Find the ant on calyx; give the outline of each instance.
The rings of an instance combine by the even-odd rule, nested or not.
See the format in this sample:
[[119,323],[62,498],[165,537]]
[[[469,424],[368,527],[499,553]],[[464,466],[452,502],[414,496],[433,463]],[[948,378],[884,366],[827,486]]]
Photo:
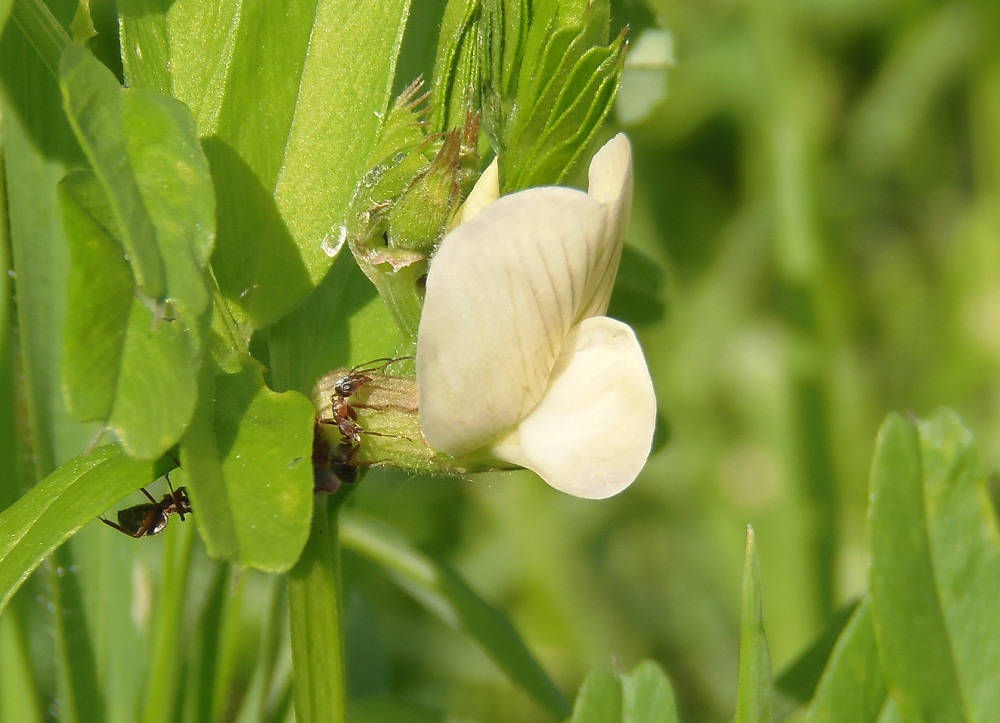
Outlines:
[[353,368],[334,384],[334,393],[331,397],[333,420],[322,420],[337,426],[346,444],[353,447],[360,444],[360,435],[364,433],[380,435],[374,432],[366,432],[357,422],[357,414],[355,407],[366,409],[366,405],[359,403],[352,405],[347,400],[366,384],[372,381],[371,373],[381,372],[394,363],[415,357],[409,356],[393,358],[379,358]]
[[107,525],[125,534],[138,539],[145,536],[158,534],[165,528],[171,515],[177,514],[184,521],[184,514],[192,514],[192,509],[185,487],[180,487],[174,490],[168,476],[167,481],[170,492],[159,502],[144,488],[140,488],[144,495],[149,499],[149,503],[144,503],[123,509],[117,512],[117,524],[100,515],[99,519]]

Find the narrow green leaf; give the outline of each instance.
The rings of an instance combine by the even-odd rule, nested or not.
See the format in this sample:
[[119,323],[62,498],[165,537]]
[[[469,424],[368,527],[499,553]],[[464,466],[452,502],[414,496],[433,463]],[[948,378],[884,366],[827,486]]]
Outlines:
[[0,618],[0,720],[9,721],[17,720],[26,723],[40,723],[41,715],[35,693],[37,686],[33,679],[26,637],[16,606],[4,611]]
[[857,608],[857,601],[837,611],[814,642],[785,668],[775,682],[775,689],[794,707],[808,704],[814,694],[835,647]]
[[[0,7],[4,4],[14,23],[19,27],[33,47],[39,57],[51,73],[57,74],[61,55],[71,41],[65,30],[42,0],[20,0],[16,2],[6,0]],[[0,20],[5,16],[0,11]],[[0,29],[4,24],[0,21]]]
[[818,723],[822,721],[855,721],[859,723],[876,721],[887,700],[887,689],[883,678],[873,624],[870,599],[866,596],[857,608],[838,640],[830,657],[811,704],[807,718],[810,723]]
[[117,445],[106,445],[89,454],[74,458],[47,477],[12,506],[0,513],[0,611],[5,606],[11,596],[43,559],[85,524],[91,522],[121,498],[157,477],[152,463],[126,457]]
[[503,614],[477,595],[458,574],[445,564],[422,554],[413,548],[395,530],[350,510],[344,510],[341,520],[341,539],[344,546],[386,568],[398,584],[431,612],[450,625],[466,632],[476,640],[506,674],[553,714],[562,717],[569,715],[571,709],[562,694],[527,648],[517,631]]
[[772,685],[769,653],[763,627],[762,599],[759,563],[753,528],[748,526],[743,579],[739,674],[736,717],[737,723],[755,723],[772,720]]
[[653,661],[645,660],[628,673],[622,677],[623,703],[623,723],[674,723],[678,720],[674,692],[669,679],[661,667]]
[[[294,391],[279,394],[264,386],[262,366],[249,359],[238,374],[221,373],[203,381],[199,412],[182,444],[182,459],[200,530],[211,555],[264,571],[277,572],[289,570],[299,557],[307,538],[313,483],[311,457],[315,410],[308,399]],[[202,374],[215,373],[211,368]]]
[[5,110],[2,114],[4,163],[12,263],[17,272],[14,282],[20,358],[22,368],[25,414],[17,427],[30,429],[31,448],[21,452],[31,459],[30,470],[20,484],[10,481],[18,492],[49,474],[58,464],[78,453],[95,435],[94,425],[80,425],[66,413],[60,382],[60,365],[66,306],[64,295],[69,263],[65,237],[55,187],[68,168],[82,165],[85,161],[62,110],[62,102],[56,79],[28,43],[16,22],[9,22],[0,45],[0,105]]
[[621,680],[612,672],[603,668],[595,668],[590,671],[583,682],[576,698],[570,723],[623,723],[623,693]]
[[56,652],[56,664],[60,703],[59,709],[60,719],[74,723],[105,720],[106,712],[102,688],[99,683],[92,641],[85,614],[77,568],[71,547],[67,546],[55,550],[47,566]]
[[872,549],[871,590],[875,627],[887,683],[902,716],[928,719],[988,719],[1000,706],[1000,688],[996,684],[996,671],[1000,669],[1000,622],[994,609],[1000,594],[1000,534],[970,433],[952,410],[939,410],[926,421],[916,422],[891,414],[881,430],[873,468],[870,518]]

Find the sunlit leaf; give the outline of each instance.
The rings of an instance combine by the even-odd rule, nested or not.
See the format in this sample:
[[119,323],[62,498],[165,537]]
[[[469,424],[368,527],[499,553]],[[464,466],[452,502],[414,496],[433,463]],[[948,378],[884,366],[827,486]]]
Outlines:
[[212,168],[219,208],[219,240],[213,267],[224,295],[256,328],[272,323],[301,301],[329,270],[335,250],[331,244],[346,221],[347,206],[362,175],[388,103],[396,61],[409,9],[409,0],[313,0],[303,3],[218,3],[213,0],[181,0],[166,7],[137,0],[122,1],[123,56],[127,79],[137,86],[169,91],[192,107]]

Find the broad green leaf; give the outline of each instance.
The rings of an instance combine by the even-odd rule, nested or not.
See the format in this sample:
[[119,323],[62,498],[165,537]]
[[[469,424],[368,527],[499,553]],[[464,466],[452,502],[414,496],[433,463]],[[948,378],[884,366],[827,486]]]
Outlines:
[[772,683],[769,652],[763,628],[763,619],[759,561],[753,528],[748,526],[743,577],[739,677],[735,720],[739,723],[755,723],[772,720]]
[[11,596],[43,559],[85,524],[93,521],[117,501],[157,477],[153,464],[127,457],[117,445],[107,445],[69,461],[43,480],[13,505],[0,514],[0,611],[5,606]]
[[114,220],[108,212],[107,198],[93,174],[79,170],[66,177],[59,185],[59,197],[71,257],[63,366],[63,386],[68,409],[77,419],[106,421],[132,455],[147,458],[159,456],[177,442],[192,417],[197,393],[197,381],[193,373],[199,363],[205,322],[186,313],[173,320],[163,320],[136,296],[134,283],[117,242]]
[[216,186],[220,234],[213,266],[224,296],[257,328],[270,324],[288,312],[314,288],[329,269],[336,251],[329,241],[345,223],[349,201],[365,170],[388,100],[410,0],[313,0],[301,3],[217,3],[212,0],[179,0],[168,8],[142,0],[120,2],[123,18],[122,48],[127,80],[140,86],[167,90],[192,107],[209,157]]
[[480,644],[512,681],[519,685],[553,714],[564,717],[569,714],[569,706],[562,694],[532,655],[511,623],[497,610],[477,595],[458,574],[446,565],[418,552],[393,529],[355,512],[344,510],[341,515],[340,532],[344,547],[372,560],[385,568],[399,585],[444,622],[469,634]]
[[653,661],[646,659],[622,677],[623,701],[623,723],[674,723],[678,720],[674,693],[669,679],[661,667]]
[[857,608],[838,640],[812,700],[807,719],[811,723],[823,721],[855,721],[859,723],[876,721],[887,700],[887,692],[882,673],[873,624],[870,599],[866,596]]
[[144,206],[138,183],[130,161],[122,104],[122,88],[111,72],[87,50],[78,45],[70,45],[64,52],[60,62],[59,76],[66,115],[93,170],[106,194],[116,227],[129,258],[138,290],[154,303],[160,304],[167,295],[167,282],[163,259],[157,241],[156,229]]
[[250,359],[237,374],[218,373],[209,362],[203,372],[199,406],[193,422],[182,442],[182,460],[199,527],[210,555],[272,573],[289,570],[300,555],[308,535],[313,483],[311,462],[314,410],[310,401],[294,391],[279,394],[264,386],[262,368]]
[[676,702],[670,681],[660,666],[652,660],[645,660],[628,673],[620,674],[599,667],[591,670],[586,677],[576,697],[570,723],[669,723],[677,721]]
[[570,723],[619,723],[623,721],[622,713],[623,707],[623,693],[620,679],[612,672],[603,668],[595,668],[589,672],[583,682],[576,698]]
[[[63,216],[73,258],[63,377],[70,412],[80,419],[105,421],[132,455],[149,458],[158,457],[178,440],[194,411],[197,371],[211,310],[205,272],[213,248],[215,215],[211,180],[189,111],[176,100],[153,92],[121,88],[109,71],[85,50],[69,48],[65,54],[61,79],[67,113],[95,173],[70,175],[60,187]],[[135,281],[131,296],[128,288],[129,278]]]
[[897,414],[889,415],[880,432],[872,474],[870,525],[872,557],[870,586],[874,624],[886,682],[903,718],[988,720],[1000,707],[1000,686],[996,686],[996,671],[1000,669],[1000,618],[996,614],[996,602],[1000,597],[1000,536],[970,433],[952,410],[939,410],[926,421],[914,421]]

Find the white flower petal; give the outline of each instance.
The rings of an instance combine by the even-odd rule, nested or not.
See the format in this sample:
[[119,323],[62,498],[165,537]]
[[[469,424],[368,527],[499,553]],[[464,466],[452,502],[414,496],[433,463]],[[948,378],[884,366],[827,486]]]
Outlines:
[[577,497],[600,499],[615,495],[632,483],[644,465],[650,452],[655,424],[656,404],[652,383],[641,348],[631,328],[621,322],[605,317],[591,317],[573,329],[554,368],[549,385],[538,405],[508,437],[493,448],[497,457],[533,470],[552,487]]
[[483,446],[515,425],[535,406],[542,394],[567,332],[577,321],[577,310],[586,303],[583,297],[605,234],[605,207],[583,192],[557,186],[531,189],[498,199],[445,237],[431,264],[418,336],[417,367],[423,432],[431,446],[457,456]]
[[595,261],[595,267],[601,271],[591,278],[592,288],[588,290],[586,305],[579,310],[578,319],[603,315],[607,310],[619,264],[631,207],[633,182],[630,142],[624,134],[619,133],[596,153],[589,168],[589,194],[607,207],[606,228],[603,244]]
[[488,205],[499,199],[500,195],[499,186],[499,177],[498,158],[495,158],[491,164],[487,167],[477,181],[462,207],[459,214],[459,224],[464,223],[470,220]]

